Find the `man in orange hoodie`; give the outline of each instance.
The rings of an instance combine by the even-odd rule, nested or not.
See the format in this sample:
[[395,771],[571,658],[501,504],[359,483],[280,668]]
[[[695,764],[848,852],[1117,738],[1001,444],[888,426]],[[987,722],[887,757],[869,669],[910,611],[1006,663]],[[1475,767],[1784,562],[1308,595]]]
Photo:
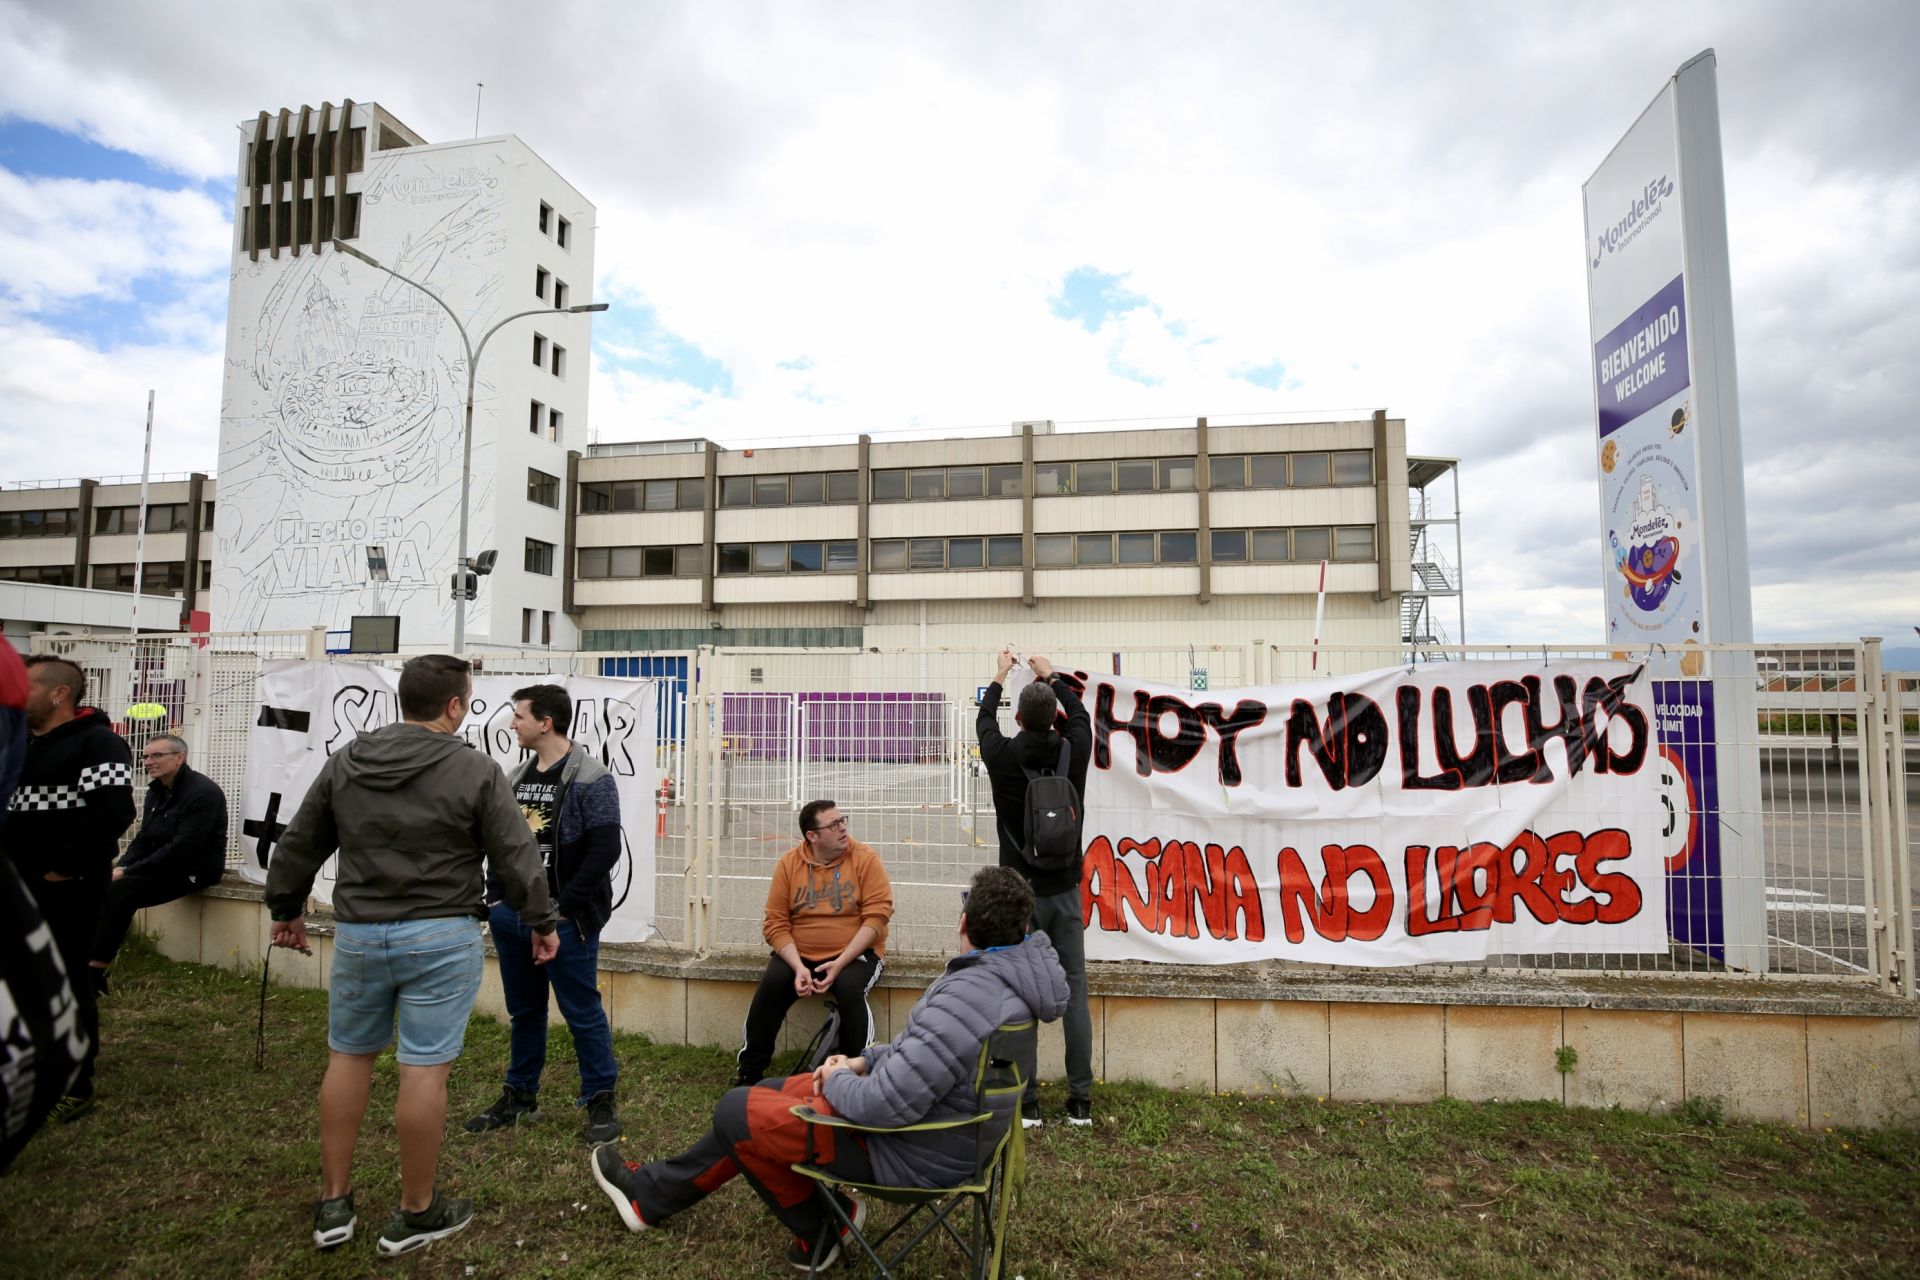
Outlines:
[[847,820],[831,799],[809,801],[799,812],[802,841],[783,854],[775,868],[766,902],[763,932],[772,954],[748,1013],[733,1087],[758,1083],[766,1074],[783,1020],[796,999],[832,993],[839,1011],[838,1052],[854,1058],[866,1049],[872,1022],[866,997],[882,972],[886,933],[893,910],[892,886],[878,854],[868,845],[849,836]]

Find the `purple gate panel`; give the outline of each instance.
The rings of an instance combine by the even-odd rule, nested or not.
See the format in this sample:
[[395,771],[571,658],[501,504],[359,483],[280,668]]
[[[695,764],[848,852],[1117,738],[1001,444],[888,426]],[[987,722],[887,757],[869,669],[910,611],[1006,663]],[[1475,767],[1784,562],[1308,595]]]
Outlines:
[[787,693],[729,692],[722,696],[722,731],[734,758],[787,759],[793,751],[789,722],[796,699],[805,711],[805,758],[825,762],[922,763],[941,759],[945,742],[946,700],[944,694],[915,692],[817,692]]

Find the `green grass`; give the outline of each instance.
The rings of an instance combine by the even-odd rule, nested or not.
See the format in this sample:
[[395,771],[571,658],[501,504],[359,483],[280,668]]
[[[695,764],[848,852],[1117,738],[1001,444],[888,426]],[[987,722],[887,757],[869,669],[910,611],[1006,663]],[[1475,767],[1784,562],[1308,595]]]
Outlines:
[[[1029,1140],[1029,1182],[1010,1246],[1008,1277],[1460,1276],[1911,1276],[1920,1273],[1920,1138],[1911,1133],[1814,1132],[1723,1122],[1711,1106],[1669,1119],[1532,1104],[1396,1106],[1323,1102],[1309,1095],[1268,1098],[1182,1095],[1136,1084],[1100,1087],[1092,1130],[1051,1125]],[[397,1263],[377,1259],[371,1241],[398,1196],[391,1059],[382,1062],[356,1171],[362,1235],[342,1251],[317,1256],[308,1239],[318,1171],[313,1098],[324,1064],[325,993],[274,989],[268,1008],[268,1070],[254,1073],[255,984],[242,975],[164,961],[137,940],[123,956],[106,1010],[99,1107],[88,1118],[43,1132],[0,1185],[0,1274],[29,1276],[340,1277],[377,1273],[427,1277],[578,1276],[746,1277],[786,1274],[783,1236],[746,1187],[734,1184],[657,1231],[628,1235],[591,1181],[568,1102],[577,1080],[565,1032],[553,1036],[543,1119],[527,1129],[475,1139],[456,1130],[497,1093],[506,1054],[505,1028],[476,1019],[455,1075],[442,1183],[479,1201],[477,1223],[461,1236]],[[623,1114],[635,1156],[680,1149],[700,1131],[733,1066],[727,1054],[618,1037]],[[961,1274],[950,1251],[909,1269],[917,1277]],[[1044,1105],[1056,1115],[1064,1099],[1049,1088]]]

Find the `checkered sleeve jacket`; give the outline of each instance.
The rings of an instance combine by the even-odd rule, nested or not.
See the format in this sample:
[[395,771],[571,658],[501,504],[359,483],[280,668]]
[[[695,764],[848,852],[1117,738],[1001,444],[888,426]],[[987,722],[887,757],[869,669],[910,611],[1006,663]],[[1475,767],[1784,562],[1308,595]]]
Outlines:
[[0,844],[24,880],[31,884],[51,872],[75,878],[107,878],[119,849],[118,840],[136,817],[130,750],[103,712],[84,706],[73,720],[29,740],[18,786],[10,803],[7,821],[0,829]]

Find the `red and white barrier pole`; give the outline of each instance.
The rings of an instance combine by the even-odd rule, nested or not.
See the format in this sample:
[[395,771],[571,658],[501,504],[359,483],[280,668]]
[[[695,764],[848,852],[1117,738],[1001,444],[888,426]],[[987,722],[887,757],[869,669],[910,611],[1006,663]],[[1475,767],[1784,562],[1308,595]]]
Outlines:
[[1319,581],[1313,637],[1312,663],[1311,669],[1317,671],[1318,649],[1320,645],[1326,593],[1326,585],[1327,561],[1323,559],[1320,563]]

